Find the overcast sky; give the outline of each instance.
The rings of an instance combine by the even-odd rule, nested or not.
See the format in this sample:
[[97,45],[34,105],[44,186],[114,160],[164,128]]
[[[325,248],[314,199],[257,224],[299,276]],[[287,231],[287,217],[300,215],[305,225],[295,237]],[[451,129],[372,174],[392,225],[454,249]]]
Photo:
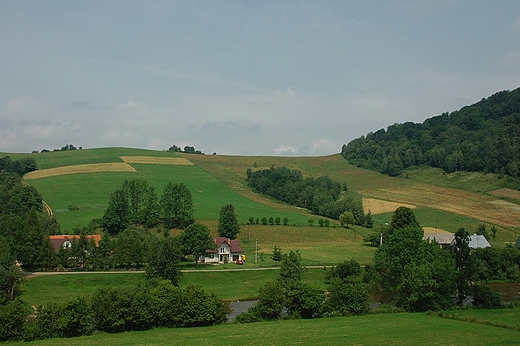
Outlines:
[[422,122],[427,118],[471,104],[498,91],[520,87],[520,0],[328,1],[20,1],[0,0],[0,152],[19,152],[59,148],[69,143],[86,148],[118,146],[158,149],[189,145],[208,154],[265,155],[322,155],[340,152],[342,145],[357,137],[398,122]]

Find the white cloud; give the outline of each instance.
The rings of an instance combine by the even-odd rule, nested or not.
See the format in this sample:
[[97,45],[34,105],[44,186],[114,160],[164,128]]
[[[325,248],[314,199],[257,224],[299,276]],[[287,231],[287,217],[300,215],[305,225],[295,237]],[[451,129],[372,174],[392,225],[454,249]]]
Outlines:
[[143,106],[143,104],[141,103],[135,103],[132,101],[130,101],[126,103],[119,104],[114,108],[119,109],[133,109],[142,108]]
[[311,153],[314,154],[331,153],[336,152],[338,151],[338,147],[327,139],[321,139],[317,140],[313,140],[311,143]]
[[297,151],[294,147],[288,146],[280,146],[272,150],[277,155],[286,155],[291,154],[293,155],[297,153]]

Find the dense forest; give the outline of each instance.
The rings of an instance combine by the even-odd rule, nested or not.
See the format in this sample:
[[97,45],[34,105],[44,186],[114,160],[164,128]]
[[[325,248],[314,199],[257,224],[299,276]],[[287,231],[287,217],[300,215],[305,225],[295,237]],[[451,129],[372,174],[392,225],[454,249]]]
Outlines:
[[372,221],[370,215],[365,215],[363,209],[361,201],[350,198],[340,198],[341,191],[347,189],[347,186],[331,180],[328,176],[312,177],[308,177],[304,178],[302,172],[297,170],[291,170],[286,167],[273,167],[269,169],[254,171],[247,169],[247,183],[254,191],[288,204],[308,209],[314,214],[331,218],[337,220],[343,212],[348,211],[353,214],[355,224],[370,227],[372,226]]
[[363,168],[372,169],[391,176],[399,176],[405,168],[423,165],[442,168],[447,172],[464,171],[489,172],[505,175],[515,178],[520,177],[520,88],[512,91],[501,91],[470,106],[464,107],[460,110],[427,119],[422,124],[409,122],[391,125],[386,129],[381,129],[356,139],[343,146],[342,155],[353,164]]

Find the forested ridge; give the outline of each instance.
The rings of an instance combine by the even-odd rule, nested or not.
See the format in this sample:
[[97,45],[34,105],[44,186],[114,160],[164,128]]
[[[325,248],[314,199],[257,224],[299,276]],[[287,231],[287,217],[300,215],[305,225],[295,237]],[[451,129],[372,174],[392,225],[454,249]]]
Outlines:
[[406,122],[402,124],[395,124],[360,137],[343,146],[342,155],[352,164],[393,176],[399,176],[405,168],[424,165],[442,168],[447,172],[464,171],[489,172],[507,175],[514,178],[520,177],[520,88],[512,91],[501,91],[470,106],[463,107],[459,110],[430,118],[421,123]]

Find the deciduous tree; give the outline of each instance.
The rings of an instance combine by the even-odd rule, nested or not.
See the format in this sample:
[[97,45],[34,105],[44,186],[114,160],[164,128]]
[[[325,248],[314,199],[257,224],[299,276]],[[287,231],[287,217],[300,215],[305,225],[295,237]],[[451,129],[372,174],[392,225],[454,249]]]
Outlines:
[[191,255],[195,258],[195,263],[198,265],[199,258],[204,254],[207,249],[211,249],[215,247],[214,243],[209,230],[205,225],[198,223],[194,223],[189,226],[181,233],[179,241],[180,243],[182,252],[186,255]]
[[233,205],[229,204],[222,207],[220,213],[218,228],[218,232],[221,237],[225,237],[231,239],[235,239],[238,233],[239,233],[240,227],[238,222],[238,218],[235,212],[235,209]]

